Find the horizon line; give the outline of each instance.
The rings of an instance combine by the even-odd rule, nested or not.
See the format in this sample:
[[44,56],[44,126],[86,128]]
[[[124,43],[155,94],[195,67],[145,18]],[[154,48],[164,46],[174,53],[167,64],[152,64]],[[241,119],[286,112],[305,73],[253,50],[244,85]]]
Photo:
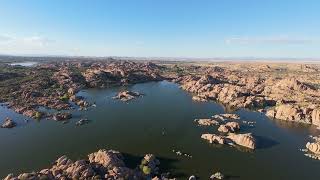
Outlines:
[[116,56],[111,56],[113,55],[105,56],[84,55],[57,55],[51,54],[53,55],[47,54],[0,54],[0,56],[17,57],[35,57],[33,58],[49,57],[72,58],[122,58],[143,59],[147,59],[145,58],[154,59],[180,59],[193,60],[191,59],[200,60],[200,59],[207,60],[303,60],[320,61],[320,57],[314,58],[316,57],[263,57],[247,56],[243,56],[235,57],[231,56],[227,57],[228,56],[220,57],[201,57],[181,56]]

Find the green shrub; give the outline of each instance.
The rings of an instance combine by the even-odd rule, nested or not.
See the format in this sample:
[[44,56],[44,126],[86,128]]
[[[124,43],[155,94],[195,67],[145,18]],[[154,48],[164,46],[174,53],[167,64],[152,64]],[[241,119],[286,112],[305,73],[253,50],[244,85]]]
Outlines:
[[141,164],[142,165],[147,165],[148,161],[146,159],[142,159]]
[[68,101],[69,97],[69,95],[67,93],[65,94],[61,97],[60,96],[60,100],[64,101]]
[[147,166],[143,166],[143,170],[142,168],[143,173],[147,175],[151,174],[151,168]]
[[42,117],[42,113],[40,112],[35,112],[34,116],[36,119],[40,119]]

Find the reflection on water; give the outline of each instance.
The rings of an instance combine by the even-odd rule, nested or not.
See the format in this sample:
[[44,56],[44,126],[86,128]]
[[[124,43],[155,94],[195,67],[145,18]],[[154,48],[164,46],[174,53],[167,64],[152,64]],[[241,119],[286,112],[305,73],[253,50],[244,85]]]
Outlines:
[[[202,133],[217,133],[216,127],[199,127],[192,121],[196,118],[203,118],[225,112],[221,105],[211,102],[193,102],[190,94],[183,91],[175,84],[164,81],[160,82],[140,84],[128,87],[129,90],[137,91],[146,95],[144,97],[135,99],[127,104],[110,98],[118,92],[120,88],[104,89],[90,89],[80,92],[79,95],[86,97],[88,101],[96,103],[97,107],[82,111],[73,110],[73,117],[67,125],[49,120],[42,120],[38,123],[32,120],[26,123],[23,116],[16,114],[4,107],[0,107],[0,120],[7,116],[12,117],[18,123],[18,127],[11,129],[0,129],[1,140],[0,145],[0,177],[4,176],[11,172],[15,173],[36,170],[50,166],[52,161],[64,154],[75,160],[84,157],[88,154],[102,148],[119,150],[124,153],[128,166],[133,167],[138,164],[145,153],[154,153],[161,161],[161,167],[165,170],[169,170],[182,180],[193,174],[203,179],[207,179],[214,172],[221,171],[231,179],[320,179],[320,162],[306,158],[298,149],[304,147],[309,134],[320,134],[311,127],[302,127],[296,124],[291,127],[280,125],[278,121],[270,120],[262,114],[245,110],[239,110],[235,112],[245,121],[256,121],[254,128],[242,124],[242,132],[253,132],[259,143],[257,151],[249,152],[243,148],[209,144],[200,138]],[[88,118],[91,123],[78,127],[74,124],[81,118]],[[172,149],[188,153],[193,157],[176,156]],[[299,170],[294,172],[292,165]]]
[[34,66],[38,64],[38,62],[20,62],[18,63],[12,63],[9,65],[16,66],[22,66],[29,67]]

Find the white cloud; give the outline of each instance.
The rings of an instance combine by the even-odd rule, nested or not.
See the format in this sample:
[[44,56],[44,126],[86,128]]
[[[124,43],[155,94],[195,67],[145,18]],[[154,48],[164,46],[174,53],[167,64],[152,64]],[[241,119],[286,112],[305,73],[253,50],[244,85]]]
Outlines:
[[41,47],[50,45],[50,43],[54,43],[54,41],[44,37],[38,36],[33,36],[29,37],[26,37],[20,40],[22,40],[21,42],[27,45],[38,46],[40,46]]
[[287,45],[293,44],[297,44],[297,45],[301,44],[305,44],[314,43],[315,41],[316,40],[305,38],[296,38],[280,36],[281,37],[275,37],[269,36],[271,37],[236,37],[228,38],[224,41],[228,44],[236,44],[234,43],[241,44],[289,44]]

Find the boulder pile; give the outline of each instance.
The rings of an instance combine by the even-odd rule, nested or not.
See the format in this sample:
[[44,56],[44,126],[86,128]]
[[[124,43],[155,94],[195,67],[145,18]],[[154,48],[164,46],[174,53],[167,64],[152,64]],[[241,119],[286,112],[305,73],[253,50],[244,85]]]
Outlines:
[[234,143],[241,146],[251,149],[255,149],[256,147],[256,143],[255,139],[250,133],[242,134],[229,133],[227,136],[223,136],[214,134],[203,134],[202,133],[201,138],[207,140],[211,143],[218,144],[225,144]]
[[137,97],[141,97],[143,95],[137,92],[129,91],[122,91],[120,92],[115,96],[112,98],[116,99],[120,99],[118,100],[126,102],[134,99]]
[[142,168],[136,167],[138,168],[133,169],[126,167],[123,158],[122,154],[117,151],[111,150],[106,150],[102,149],[98,151],[88,155],[88,160],[83,160],[73,161],[66,156],[62,156],[55,161],[51,167],[35,172],[27,173],[23,173],[17,176],[10,174],[3,180],[18,180],[27,179],[29,180],[46,179],[50,180],[63,179],[69,180],[74,179],[129,179],[135,180],[148,179],[169,180],[169,178],[166,178],[158,173],[158,166],[160,162],[156,159],[154,155],[148,154],[143,158],[142,163]]
[[16,123],[11,119],[7,117],[4,121],[4,122],[1,126],[1,128],[12,128],[16,126]]

